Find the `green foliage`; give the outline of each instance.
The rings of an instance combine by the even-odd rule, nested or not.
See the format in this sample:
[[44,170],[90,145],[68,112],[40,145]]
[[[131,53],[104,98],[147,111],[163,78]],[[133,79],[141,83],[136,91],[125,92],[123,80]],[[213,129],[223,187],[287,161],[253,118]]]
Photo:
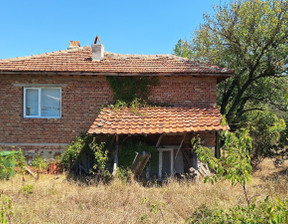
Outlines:
[[11,199],[7,196],[3,196],[0,192],[0,223],[3,224],[11,223],[10,221],[12,214],[13,216],[12,207],[12,203]]
[[197,154],[200,161],[207,163],[210,169],[215,171],[215,175],[209,176],[206,177],[206,181],[210,181],[212,183],[224,179],[224,180],[228,179],[232,185],[238,184],[244,185],[251,180],[251,176],[252,168],[250,162],[249,150],[250,150],[252,146],[252,142],[247,130],[240,131],[242,132],[233,133],[226,131],[224,134],[225,140],[224,145],[222,148],[223,155],[219,159],[215,158],[213,154],[210,149],[203,146],[201,146],[201,142],[195,140],[195,138],[191,140],[193,147]]
[[159,201],[153,201],[149,199],[146,197],[144,197],[141,202],[141,205],[146,205],[149,209],[150,213],[152,213],[156,214],[160,213],[163,220],[164,220],[164,217],[163,212],[166,208],[167,205],[163,202]]
[[14,155],[10,155],[5,157],[0,156],[0,179],[9,179],[14,174],[15,166],[11,165],[16,163],[16,160]]
[[23,185],[20,190],[20,192],[21,192],[25,195],[27,196],[28,195],[33,193],[34,186],[31,184],[25,184],[27,185]]
[[107,169],[108,155],[108,150],[105,150],[105,143],[103,142],[99,143],[99,144],[97,143],[95,138],[93,138],[93,140],[89,145],[90,149],[92,150],[94,154],[95,162],[93,168],[93,170],[90,170],[91,173],[96,174],[98,175],[96,176],[102,179],[104,178],[105,179],[112,177]]
[[158,152],[155,146],[148,146],[148,145],[137,142],[130,141],[125,144],[122,145],[121,153],[119,155],[119,167],[123,168],[124,169],[128,169],[128,170],[132,168],[132,164],[137,152],[141,155],[144,151],[149,153],[152,155],[151,156],[148,162],[147,166],[154,166],[157,162],[158,156]]
[[119,100],[128,103],[132,101],[136,98],[139,98],[145,100],[147,99],[149,92],[149,86],[157,85],[159,81],[155,78],[139,76],[141,77],[125,77],[111,76],[107,76],[107,78],[114,93],[114,97],[116,101]]
[[31,162],[31,166],[36,168],[40,170],[45,169],[47,169],[48,165],[48,162],[44,160],[40,154],[36,154],[34,158]]
[[[0,179],[8,179],[14,175],[15,173],[15,167],[16,167],[20,168],[19,172],[24,172],[24,168],[26,165],[25,158],[21,150],[21,149],[18,151],[12,151],[7,154],[0,156]],[[1,153],[1,148],[0,151]]]
[[179,39],[174,49],[173,48],[173,52],[175,55],[187,58],[191,58],[192,57],[192,53],[188,42],[186,41],[182,41],[184,40]]
[[[253,122],[253,117],[244,115],[251,111],[268,110],[278,114],[282,111],[287,113],[288,99],[288,82],[287,78],[288,50],[288,2],[280,0],[240,0],[217,6],[216,5],[214,15],[204,14],[204,21],[194,33],[190,42],[179,41],[174,50],[175,55],[188,57],[194,60],[231,68],[235,71],[231,78],[225,80],[218,85],[218,90],[217,103],[221,109],[221,113],[225,115],[230,126],[233,130],[246,126],[244,121]],[[188,52],[188,44],[190,52]]]
[[247,193],[246,185],[251,179],[252,168],[249,153],[251,149],[252,145],[252,140],[248,133],[248,130],[243,130],[239,132],[233,133],[226,131],[224,133],[225,140],[224,145],[222,148],[223,155],[219,159],[215,158],[210,149],[202,146],[200,140],[192,139],[191,142],[193,146],[193,150],[196,152],[199,159],[201,161],[208,164],[209,168],[215,172],[215,174],[205,178],[205,182],[209,180],[212,184],[220,180],[229,180],[232,185],[240,184],[243,188],[245,198],[248,204],[250,203]]
[[288,200],[281,200],[277,197],[273,200],[271,200],[267,197],[265,200],[259,203],[254,203],[249,206],[238,206],[234,208],[227,210],[217,209],[210,209],[203,205],[198,208],[186,222],[190,223],[204,224],[209,223],[247,223],[251,224],[264,223],[283,224],[288,222]]
[[140,112],[136,109],[142,108],[140,107],[145,107],[147,105],[146,101],[143,100],[139,98],[134,98],[131,102],[127,103],[127,102],[121,100],[117,100],[115,104],[109,106],[113,109],[116,110],[122,109],[127,107],[129,108],[131,112],[135,113],[139,113]]
[[99,181],[100,180],[108,181],[111,176],[108,170],[107,164],[109,160],[108,151],[105,147],[106,143],[102,141],[100,141],[98,137],[94,137],[89,135],[82,135],[84,136],[79,136],[69,145],[67,149],[62,155],[61,164],[64,168],[77,175],[81,174],[92,175]]
[[116,175],[115,177],[123,181],[124,182],[126,182],[130,180],[132,173],[131,169],[127,168],[118,167],[117,170]]
[[270,156],[274,156],[273,149],[284,146],[280,144],[281,133],[286,129],[286,125],[284,120],[279,118],[276,114],[268,111],[254,111],[249,113],[249,115],[253,122],[252,121],[248,123],[247,127],[250,131],[250,135],[253,139],[253,146],[251,150],[252,160],[256,161],[260,155],[265,157]]
[[25,168],[27,165],[25,157],[21,149],[19,149],[18,154],[16,156],[16,167],[19,169],[18,172],[24,174],[26,172],[25,169]]
[[70,170],[73,165],[79,156],[80,153],[83,148],[84,148],[86,140],[87,140],[88,136],[84,135],[86,136],[78,136],[75,140],[71,142],[65,151],[62,155],[61,162],[61,166],[65,169]]

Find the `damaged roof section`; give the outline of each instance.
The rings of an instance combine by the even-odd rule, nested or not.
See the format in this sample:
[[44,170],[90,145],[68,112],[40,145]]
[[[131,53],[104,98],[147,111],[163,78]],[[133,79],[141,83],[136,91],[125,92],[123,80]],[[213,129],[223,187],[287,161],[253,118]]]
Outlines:
[[230,129],[227,124],[223,126],[221,122],[223,118],[219,111],[216,107],[159,107],[145,106],[147,107],[135,108],[127,108],[117,109],[109,107],[105,107],[100,113],[89,129],[88,133],[93,134],[164,134],[168,134],[189,132],[212,131],[221,131]]
[[125,55],[106,52],[104,54],[104,58],[99,61],[93,61],[91,47],[76,47],[71,49],[26,57],[0,60],[0,73],[4,74],[11,72],[38,72],[38,76],[42,72],[65,72],[72,73],[78,72],[95,74],[96,73],[104,73],[104,75],[115,74],[129,75],[131,76],[139,74],[142,75],[167,75],[171,74],[178,75],[192,74],[196,76],[210,75],[214,76],[229,77],[233,72],[233,70],[216,66],[206,64],[189,60],[189,59],[171,55]]

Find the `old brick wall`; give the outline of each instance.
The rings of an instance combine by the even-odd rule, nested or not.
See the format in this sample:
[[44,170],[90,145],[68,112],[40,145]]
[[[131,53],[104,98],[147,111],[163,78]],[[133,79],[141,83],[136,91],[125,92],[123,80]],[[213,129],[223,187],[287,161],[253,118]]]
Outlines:
[[207,105],[216,106],[216,88],[217,82],[216,78],[210,77],[203,78],[191,77],[164,77],[159,79],[159,85],[152,87],[150,93],[149,100],[156,103],[165,103],[173,105],[186,105],[190,106],[195,105]]
[[[113,102],[113,93],[105,77],[55,76],[47,76],[9,75],[0,75],[0,146],[4,149],[10,149],[15,142],[16,147],[20,147],[24,150],[41,151],[53,151],[57,152],[63,150],[69,142],[78,135],[87,131],[97,115],[101,106]],[[174,77],[164,77],[159,79],[159,85],[152,87],[150,92],[149,101],[161,104],[161,103],[173,105],[216,105],[216,78]],[[59,85],[62,89],[62,117],[59,119],[23,118],[23,87],[20,85],[37,84],[40,88],[42,84],[54,84]],[[215,142],[211,134],[209,134],[209,142]]]

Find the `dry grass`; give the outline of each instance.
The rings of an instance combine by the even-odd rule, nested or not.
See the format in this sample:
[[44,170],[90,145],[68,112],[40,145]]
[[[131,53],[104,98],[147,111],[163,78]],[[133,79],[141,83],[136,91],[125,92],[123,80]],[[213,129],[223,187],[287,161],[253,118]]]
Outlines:
[[[193,212],[198,207],[203,204],[209,207],[215,207],[228,208],[240,204],[245,204],[243,193],[240,187],[233,187],[227,182],[218,183],[214,185],[201,183],[197,186],[192,183],[180,183],[173,181],[162,187],[144,187],[134,182],[129,184],[125,184],[118,179],[109,185],[99,184],[98,186],[92,185],[88,186],[66,180],[64,175],[58,176],[53,176],[43,175],[37,181],[25,175],[26,181],[23,181],[21,176],[16,176],[11,181],[0,181],[0,191],[11,198],[13,203],[13,210],[12,223],[126,223],[183,223]],[[277,194],[281,197],[288,197],[287,186],[288,188],[288,178],[284,175],[279,175],[281,171],[288,167],[286,163],[284,168],[275,169],[270,160],[265,160],[261,165],[259,170],[254,173],[249,188],[249,195],[258,195],[256,200],[259,200],[267,195]],[[29,185],[33,185],[32,193],[29,193]],[[144,198],[147,198],[146,203],[142,203]],[[151,211],[153,204],[155,209]]]

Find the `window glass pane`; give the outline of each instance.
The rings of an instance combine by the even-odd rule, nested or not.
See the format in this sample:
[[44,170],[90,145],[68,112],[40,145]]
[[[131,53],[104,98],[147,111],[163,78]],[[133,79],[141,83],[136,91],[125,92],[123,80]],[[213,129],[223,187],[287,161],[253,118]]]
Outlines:
[[56,89],[42,88],[41,97],[41,116],[48,117],[60,117],[60,89]]
[[26,89],[26,115],[29,116],[38,116],[38,89]]

